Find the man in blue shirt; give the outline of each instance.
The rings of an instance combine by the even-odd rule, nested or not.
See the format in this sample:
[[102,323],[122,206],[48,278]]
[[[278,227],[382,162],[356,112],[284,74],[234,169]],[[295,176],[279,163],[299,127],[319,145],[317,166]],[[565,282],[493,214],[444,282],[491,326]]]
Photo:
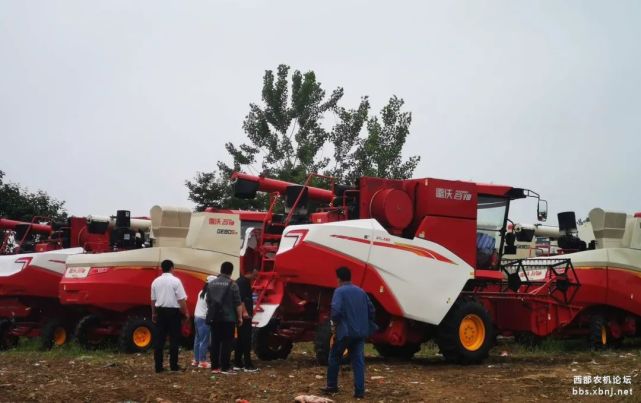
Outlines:
[[341,267],[336,270],[339,286],[334,292],[331,304],[331,319],[336,328],[336,336],[329,355],[327,375],[327,385],[322,391],[326,393],[338,393],[338,376],[340,363],[345,350],[349,351],[354,378],[354,398],[364,398],[365,384],[364,343],[373,330],[375,309],[366,293],[360,288],[351,283],[351,271],[345,267]]

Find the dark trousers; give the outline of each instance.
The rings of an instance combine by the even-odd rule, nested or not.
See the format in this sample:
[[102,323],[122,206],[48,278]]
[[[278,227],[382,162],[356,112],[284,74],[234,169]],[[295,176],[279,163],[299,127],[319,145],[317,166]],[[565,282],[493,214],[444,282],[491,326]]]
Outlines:
[[181,333],[181,316],[179,308],[166,308],[156,307],[157,314],[156,333],[154,339],[154,352],[155,368],[157,372],[163,369],[163,352],[166,339],[169,335],[170,345],[170,368],[174,370],[178,369],[178,356]]
[[211,347],[210,352],[212,369],[221,369],[222,371],[226,371],[230,369],[230,362],[231,352],[234,338],[235,322],[214,322],[211,326]]
[[251,359],[251,348],[252,326],[251,319],[244,319],[242,325],[238,329],[238,335],[236,340],[235,355],[235,364],[237,367],[252,368],[253,366]]
[[356,395],[363,395],[365,390],[365,377],[364,350],[364,339],[360,338],[351,338],[347,337],[335,342],[330,351],[327,373],[327,387],[332,388],[338,387],[338,376],[340,364],[345,350],[348,349],[351,360],[351,364],[354,378],[354,389]]

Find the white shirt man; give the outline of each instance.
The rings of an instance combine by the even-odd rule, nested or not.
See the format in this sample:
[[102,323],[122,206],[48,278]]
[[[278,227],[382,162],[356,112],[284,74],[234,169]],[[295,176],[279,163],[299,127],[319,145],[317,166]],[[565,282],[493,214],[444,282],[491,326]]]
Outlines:
[[156,333],[154,336],[154,351],[155,371],[158,373],[164,371],[163,364],[163,353],[165,341],[168,334],[170,341],[170,370],[175,371],[180,370],[178,363],[178,354],[181,335],[181,315],[188,321],[190,316],[187,308],[186,301],[187,297],[181,281],[171,273],[174,267],[173,261],[165,260],[161,264],[163,274],[153,281],[151,287],[151,302],[152,320],[156,327]]
[[151,298],[155,303],[155,307],[174,308],[180,308],[179,300],[186,300],[187,297],[181,281],[170,272],[168,273],[164,273],[152,282],[151,291]]

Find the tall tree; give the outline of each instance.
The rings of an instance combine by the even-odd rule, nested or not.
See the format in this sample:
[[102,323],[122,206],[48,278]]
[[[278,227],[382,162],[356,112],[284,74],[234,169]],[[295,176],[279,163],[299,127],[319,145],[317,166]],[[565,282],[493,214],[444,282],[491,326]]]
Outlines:
[[6,217],[21,221],[29,221],[35,216],[39,216],[54,219],[61,219],[66,218],[66,213],[64,207],[64,201],[59,201],[53,198],[43,191],[39,190],[35,192],[31,192],[17,184],[9,182],[4,182],[4,172],[0,170],[0,217]]
[[[401,154],[407,138],[411,121],[411,113],[401,111],[405,101],[393,95],[380,113],[380,117],[376,116],[368,118],[369,104],[367,97],[363,98],[358,109],[349,111],[342,108],[338,109],[339,123],[334,127],[332,139],[334,150],[335,166],[328,173],[349,183],[353,183],[358,178],[362,176],[369,176],[387,178],[406,179],[410,177],[420,160],[420,156],[413,156],[403,163]],[[367,137],[360,137],[361,129],[366,123]]]
[[[233,170],[244,170],[295,183],[303,183],[310,173],[323,173],[334,176],[340,181],[353,182],[358,176],[367,175],[391,178],[405,178],[411,175],[419,160],[418,155],[403,162],[401,154],[411,124],[411,113],[401,111],[403,100],[394,96],[383,109],[380,117],[369,117],[370,106],[368,97],[363,97],[357,108],[349,109],[338,105],[343,96],[343,89],[339,86],[328,95],[312,70],[303,74],[297,70],[292,73],[290,86],[289,66],[280,65],[275,73],[268,69],[263,77],[262,100],[261,105],[252,103],[243,123],[248,142],[237,145],[229,142],[224,146],[232,158],[231,164],[219,161],[214,172],[199,172],[193,180],[186,181],[190,199],[196,203],[199,210],[212,205],[236,208],[264,208],[267,202],[265,197],[247,201],[233,198],[228,179]],[[328,130],[322,122],[327,115],[335,117],[336,123]],[[333,148],[333,159],[327,156]],[[365,128],[367,136],[360,136]]]

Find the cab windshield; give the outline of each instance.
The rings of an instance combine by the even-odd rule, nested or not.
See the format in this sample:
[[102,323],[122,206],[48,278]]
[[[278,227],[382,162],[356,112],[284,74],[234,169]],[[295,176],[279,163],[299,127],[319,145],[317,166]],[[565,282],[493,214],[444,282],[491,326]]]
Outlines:
[[495,261],[498,261],[498,256],[501,243],[501,232],[504,226],[507,208],[509,200],[505,198],[478,195],[478,200],[477,223],[477,238],[476,242],[477,252],[477,268],[488,269],[492,267]]

